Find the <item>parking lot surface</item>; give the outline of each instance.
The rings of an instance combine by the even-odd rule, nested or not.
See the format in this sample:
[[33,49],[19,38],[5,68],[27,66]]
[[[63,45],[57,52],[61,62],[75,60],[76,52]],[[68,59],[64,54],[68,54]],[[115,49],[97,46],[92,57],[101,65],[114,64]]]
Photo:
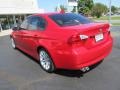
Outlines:
[[0,37],[0,90],[120,90],[120,27],[112,27],[112,34],[114,41],[113,49],[110,55],[101,63],[88,72],[83,74],[79,71],[57,70],[59,71],[56,72],[51,74],[47,73],[42,70],[37,62],[34,62],[36,61],[19,50],[16,50],[12,49],[11,44],[9,38],[9,36],[4,36]]

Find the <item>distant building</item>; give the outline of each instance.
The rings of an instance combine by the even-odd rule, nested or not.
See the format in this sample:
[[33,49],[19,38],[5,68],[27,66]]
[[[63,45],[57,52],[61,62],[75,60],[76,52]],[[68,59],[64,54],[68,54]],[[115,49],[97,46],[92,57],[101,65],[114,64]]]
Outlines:
[[44,11],[44,10],[39,8],[38,5],[37,0],[0,0],[0,30],[3,30],[11,28],[19,22],[20,23],[23,19],[24,21],[24,18],[28,15],[38,13],[43,13]]

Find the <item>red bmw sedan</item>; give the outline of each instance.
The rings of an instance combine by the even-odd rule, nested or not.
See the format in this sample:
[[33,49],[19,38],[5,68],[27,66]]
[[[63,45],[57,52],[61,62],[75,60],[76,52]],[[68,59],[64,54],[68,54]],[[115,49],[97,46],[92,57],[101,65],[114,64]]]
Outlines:
[[18,48],[34,58],[40,62],[40,67],[41,65],[42,69],[48,72],[52,72],[56,70],[57,69],[65,69],[74,70],[89,69],[85,67],[88,67],[97,63],[103,60],[110,52],[112,48],[112,42],[113,44],[112,38],[110,34],[110,28],[109,24],[105,23],[96,23],[79,14],[67,13],[51,13],[47,14],[38,14],[32,15],[27,17],[20,26],[16,27],[13,28],[13,31],[10,36],[13,49]]

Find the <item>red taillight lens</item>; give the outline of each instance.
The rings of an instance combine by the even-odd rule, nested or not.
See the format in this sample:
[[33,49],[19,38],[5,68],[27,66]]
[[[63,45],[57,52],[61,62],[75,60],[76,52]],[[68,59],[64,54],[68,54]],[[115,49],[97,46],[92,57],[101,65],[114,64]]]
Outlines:
[[112,34],[110,33],[112,32],[108,31],[108,35]]
[[71,37],[70,38],[68,41],[69,44],[78,43],[76,42],[84,41],[89,38],[87,35],[75,35]]
[[111,28],[109,26],[108,31],[109,36],[110,34],[110,32]]
[[80,40],[79,36],[77,35],[70,37],[68,41],[69,44],[76,43],[74,42],[79,42]]

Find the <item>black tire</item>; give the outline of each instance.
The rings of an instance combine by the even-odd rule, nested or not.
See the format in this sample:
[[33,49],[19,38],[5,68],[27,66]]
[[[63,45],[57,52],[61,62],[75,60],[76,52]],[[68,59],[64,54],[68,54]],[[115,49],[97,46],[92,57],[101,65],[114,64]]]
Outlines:
[[55,71],[55,66],[51,57],[48,52],[44,49],[40,49],[39,52],[39,60],[41,68],[45,71],[51,73]]
[[11,44],[13,49],[16,49],[16,45],[14,40],[11,36]]

